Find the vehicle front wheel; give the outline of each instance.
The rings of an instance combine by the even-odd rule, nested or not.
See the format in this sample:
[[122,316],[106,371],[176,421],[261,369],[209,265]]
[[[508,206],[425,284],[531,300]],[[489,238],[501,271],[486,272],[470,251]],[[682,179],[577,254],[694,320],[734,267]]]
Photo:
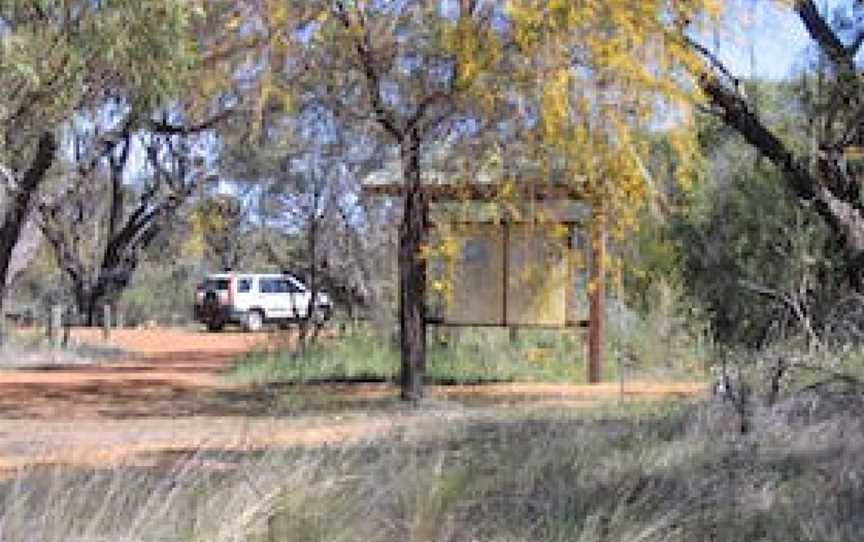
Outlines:
[[246,316],[246,320],[245,325],[246,330],[250,332],[256,332],[261,330],[263,326],[263,315],[260,311],[254,310],[249,312]]
[[330,319],[331,315],[331,309],[328,307],[319,307],[312,311],[312,320],[314,324],[318,325],[322,325]]
[[221,331],[224,327],[224,323],[222,322],[215,321],[213,322],[208,322],[207,324],[207,328],[209,332],[217,332]]

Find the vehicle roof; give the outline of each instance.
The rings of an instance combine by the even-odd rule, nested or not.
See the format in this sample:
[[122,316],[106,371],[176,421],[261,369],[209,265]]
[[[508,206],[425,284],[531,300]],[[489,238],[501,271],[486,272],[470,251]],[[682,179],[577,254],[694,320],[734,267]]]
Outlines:
[[297,276],[287,273],[258,273],[236,272],[232,272],[228,273],[215,273],[206,275],[206,279],[227,279],[236,276],[250,277],[273,278],[289,277],[296,280]]

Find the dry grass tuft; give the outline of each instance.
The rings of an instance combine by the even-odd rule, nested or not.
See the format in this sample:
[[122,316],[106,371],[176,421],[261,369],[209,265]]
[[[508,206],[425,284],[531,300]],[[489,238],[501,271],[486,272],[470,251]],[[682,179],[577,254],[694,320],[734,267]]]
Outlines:
[[860,541],[864,523],[858,507],[864,498],[864,419],[857,407],[848,411],[801,397],[753,412],[751,432],[743,436],[734,429],[735,410],[721,403],[610,407],[593,411],[480,411],[474,416],[454,417],[429,406],[421,421],[388,439],[349,445],[272,451],[258,455],[196,452],[162,460],[157,467],[98,470],[37,469],[23,472],[3,485],[0,500],[0,541],[255,541],[521,541],[813,540]]

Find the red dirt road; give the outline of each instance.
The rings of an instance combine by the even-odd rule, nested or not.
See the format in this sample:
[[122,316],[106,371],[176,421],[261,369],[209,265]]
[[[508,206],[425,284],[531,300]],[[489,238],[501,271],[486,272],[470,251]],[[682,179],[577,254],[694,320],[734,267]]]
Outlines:
[[[132,354],[128,360],[90,365],[0,372],[0,469],[12,469],[35,464],[109,464],[139,461],[154,454],[198,449],[245,450],[322,444],[377,438],[418,419],[404,410],[395,416],[397,390],[386,384],[339,385],[274,389],[241,387],[223,380],[218,373],[244,352],[272,343],[278,335],[235,333],[213,334],[161,329],[113,331],[109,344]],[[460,403],[504,404],[522,402],[580,405],[618,398],[618,384],[592,386],[536,384],[502,384],[478,386],[429,387],[432,400]],[[354,414],[312,415],[292,412],[290,399],[295,392],[318,398],[333,396],[355,410]],[[702,384],[633,384],[627,386],[627,396],[647,399],[698,394],[705,389]],[[99,330],[75,330],[74,339],[97,344],[102,342]],[[388,411],[362,413],[365,404],[388,403]]]
[[113,332],[109,341],[103,341],[99,330],[74,330],[73,340],[116,347],[130,353],[130,359],[90,365],[54,366],[47,364],[40,368],[0,372],[0,418],[56,419],[61,418],[121,418],[147,416],[172,416],[188,414],[190,404],[201,391],[221,389],[227,386],[217,374],[241,354],[274,339],[265,334],[226,333],[213,334],[161,329],[157,330],[119,330]]

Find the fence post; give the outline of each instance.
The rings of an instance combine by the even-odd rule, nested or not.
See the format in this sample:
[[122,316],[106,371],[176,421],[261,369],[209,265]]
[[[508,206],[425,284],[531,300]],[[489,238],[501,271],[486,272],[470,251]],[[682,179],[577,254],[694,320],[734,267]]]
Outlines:
[[71,306],[66,309],[64,313],[62,325],[63,329],[62,340],[61,344],[65,348],[69,346],[70,339],[71,335],[71,328],[73,324],[73,310]]
[[103,320],[102,324],[103,332],[103,339],[106,340],[110,339],[111,325],[111,304],[103,304]]
[[62,317],[63,309],[62,305],[53,305],[51,309],[48,334],[52,345],[55,348],[59,348],[61,340]]
[[125,321],[124,314],[123,312],[118,310],[116,313],[115,326],[115,328],[120,329],[124,328],[125,326]]
[[6,311],[5,306],[0,306],[0,347],[5,346],[7,328],[6,323]]

